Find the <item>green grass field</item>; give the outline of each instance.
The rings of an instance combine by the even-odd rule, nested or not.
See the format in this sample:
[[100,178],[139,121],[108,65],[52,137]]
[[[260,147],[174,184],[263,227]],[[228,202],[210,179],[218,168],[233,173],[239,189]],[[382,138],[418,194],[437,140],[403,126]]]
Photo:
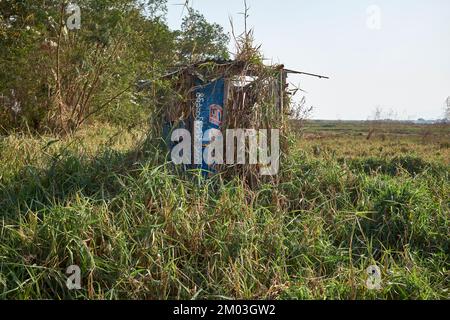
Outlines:
[[[157,139],[145,137],[145,130],[123,131],[111,126],[97,124],[86,127],[74,136],[59,140],[50,136],[11,135],[0,137],[0,299],[119,299],[231,299],[449,299],[450,131],[449,127],[388,123],[309,121],[290,140],[290,153],[282,159],[278,185],[265,184],[250,189],[237,179],[225,181],[219,176],[205,181],[176,174],[157,145]],[[74,264],[80,266],[82,274],[81,290],[69,290],[66,286],[66,268]],[[381,288],[373,291],[367,287],[367,267],[377,265],[381,271]]]

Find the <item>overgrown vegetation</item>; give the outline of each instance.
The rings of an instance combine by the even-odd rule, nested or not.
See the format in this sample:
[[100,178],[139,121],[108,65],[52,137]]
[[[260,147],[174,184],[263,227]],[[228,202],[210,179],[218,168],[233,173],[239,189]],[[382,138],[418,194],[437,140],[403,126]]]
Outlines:
[[[370,124],[358,123],[307,122],[295,133],[286,137],[286,151],[277,181],[249,185],[238,177],[226,178],[219,174],[209,179],[201,178],[196,171],[181,175],[169,161],[155,129],[169,84],[160,77],[170,65],[214,57],[227,58],[226,36],[220,26],[209,24],[197,11],[189,10],[180,31],[170,31],[164,19],[165,0],[141,1],[78,1],[83,11],[83,29],[75,32],[64,30],[61,1],[9,1],[0,2],[0,111],[0,275],[0,298],[7,299],[144,299],[227,299],[231,298],[272,299],[449,299],[449,268],[450,142],[448,127],[384,123],[373,134]],[[253,64],[262,63],[259,48],[248,42],[246,29],[238,58]],[[75,264],[81,267],[82,285],[80,290],[68,290],[66,268]],[[370,290],[366,284],[366,268],[375,264],[381,268],[381,290]],[[152,90],[136,90],[135,84],[144,79],[152,79]]]
[[26,1],[4,0],[0,5],[0,131],[28,128],[38,132],[49,131],[66,134],[72,133],[86,121],[95,118],[127,126],[140,124],[151,111],[155,102],[154,95],[148,92],[138,92],[135,87],[139,80],[157,79],[172,65],[205,57],[228,57],[227,47],[228,39],[221,26],[208,23],[201,13],[189,9],[180,30],[170,31],[165,20],[166,0],[139,1],[135,0],[77,0],[80,10],[82,27],[78,30],[69,30],[66,22],[70,15],[66,13],[68,1]]
[[[2,139],[0,201],[2,212],[0,268],[0,297],[5,298],[198,298],[272,298],[279,299],[346,298],[447,299],[449,283],[449,163],[442,162],[438,152],[448,157],[448,150],[435,143],[415,142],[415,136],[393,136],[386,141],[376,138],[367,142],[365,136],[354,137],[350,155],[346,135],[292,141],[290,158],[283,162],[279,185],[264,184],[250,190],[241,180],[223,181],[219,175],[209,180],[184,178],[176,173],[156,146],[159,141],[145,139],[145,133],[136,131],[114,136],[119,128],[98,125],[78,132],[74,137],[56,141],[51,137],[12,135]],[[80,265],[82,272],[82,289],[70,291],[65,286],[65,269],[72,264]],[[382,290],[367,290],[365,268],[376,263],[382,270]],[[362,156],[357,153],[365,148],[378,148],[379,143],[384,145],[384,153]],[[380,159],[397,170],[379,170],[373,159]],[[406,149],[397,151],[396,145],[401,145]]]

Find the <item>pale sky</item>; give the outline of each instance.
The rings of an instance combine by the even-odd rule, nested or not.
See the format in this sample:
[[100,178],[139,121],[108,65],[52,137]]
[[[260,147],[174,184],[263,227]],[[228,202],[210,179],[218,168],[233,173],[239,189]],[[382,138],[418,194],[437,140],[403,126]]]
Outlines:
[[[314,107],[313,118],[320,119],[364,120],[371,116],[378,105],[387,113],[391,110],[397,119],[442,118],[445,99],[450,95],[450,0],[347,0],[343,1],[325,0],[246,0],[250,9],[248,23],[254,30],[256,42],[261,45],[264,56],[276,63],[284,63],[287,68],[330,76],[330,81],[302,76],[290,76],[289,80],[308,92],[306,96],[309,105]],[[243,0],[193,0],[191,4],[211,22],[219,23],[227,32],[231,30],[229,16],[233,18],[235,29],[243,30]],[[168,0],[168,23],[173,30],[180,27],[182,16],[182,0]],[[235,49],[231,42],[230,50]]]

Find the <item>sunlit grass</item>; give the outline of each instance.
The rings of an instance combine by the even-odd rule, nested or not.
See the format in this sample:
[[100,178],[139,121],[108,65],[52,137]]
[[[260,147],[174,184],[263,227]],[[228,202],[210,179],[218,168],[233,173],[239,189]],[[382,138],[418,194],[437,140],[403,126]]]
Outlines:
[[[253,190],[238,179],[224,181],[219,175],[207,181],[177,173],[157,147],[157,139],[142,140],[144,131],[126,132],[113,127],[96,125],[65,139],[16,135],[0,138],[0,298],[70,299],[74,298],[107,299],[127,298],[138,299],[244,298],[255,299],[368,299],[383,298],[414,299],[449,298],[449,196],[450,192],[448,151],[439,143],[422,143],[412,136],[368,139],[363,135],[351,137],[347,135],[318,139],[299,139],[292,144],[290,157],[282,163],[279,185],[263,184]],[[82,290],[67,290],[65,270],[71,264],[80,265],[82,272]],[[382,273],[382,290],[369,290],[366,285],[366,267],[377,263]]]

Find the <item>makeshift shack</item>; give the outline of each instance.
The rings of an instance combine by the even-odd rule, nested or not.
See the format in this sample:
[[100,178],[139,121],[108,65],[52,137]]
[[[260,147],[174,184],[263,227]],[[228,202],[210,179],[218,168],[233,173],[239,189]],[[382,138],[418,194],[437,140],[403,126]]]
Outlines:
[[[174,93],[167,103],[164,113],[164,133],[166,140],[170,142],[170,133],[177,128],[184,128],[194,133],[194,121],[202,121],[202,132],[212,128],[221,130],[242,128],[247,129],[270,129],[275,128],[283,132],[286,128],[290,110],[290,97],[293,92],[288,89],[287,76],[291,73],[307,75],[323,78],[327,77],[287,69],[282,65],[267,66],[260,63],[252,63],[247,61],[229,60],[206,60],[194,64],[179,66],[164,77],[171,79]],[[214,173],[228,167],[224,165],[207,165],[204,161],[203,164],[191,167],[204,169],[205,174]],[[249,166],[240,166],[244,171]],[[203,148],[207,148],[207,143],[203,143]]]

